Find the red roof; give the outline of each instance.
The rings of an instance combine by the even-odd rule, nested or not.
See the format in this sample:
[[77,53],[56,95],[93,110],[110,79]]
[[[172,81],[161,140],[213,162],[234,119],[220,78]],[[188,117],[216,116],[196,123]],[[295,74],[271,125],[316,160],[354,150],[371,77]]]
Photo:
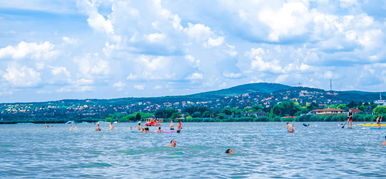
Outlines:
[[361,110],[357,109],[352,109],[350,110],[353,114],[357,113],[362,112]]
[[318,109],[312,111],[314,112],[343,112],[346,110],[338,109],[331,108],[328,108],[324,109]]

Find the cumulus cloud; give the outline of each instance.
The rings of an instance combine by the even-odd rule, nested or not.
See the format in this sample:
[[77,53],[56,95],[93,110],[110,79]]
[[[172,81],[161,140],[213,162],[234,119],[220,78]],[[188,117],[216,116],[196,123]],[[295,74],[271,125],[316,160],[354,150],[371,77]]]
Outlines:
[[40,43],[31,42],[27,42],[21,41],[20,43],[15,46],[8,46],[0,49],[0,58],[5,58],[20,59],[24,58],[41,59],[49,59],[54,57],[57,55],[57,51],[54,50],[55,45],[47,41]]
[[126,87],[127,85],[123,82],[121,81],[119,81],[115,83],[113,85],[114,89],[115,88],[119,91],[123,91]]
[[3,74],[3,78],[7,81],[12,85],[16,87],[31,87],[35,86],[41,82],[41,76],[39,72],[31,68],[25,66],[13,65],[9,65],[6,70],[5,74]]
[[[354,0],[322,1],[305,0],[283,1],[230,0],[210,2],[190,0],[183,1],[165,0],[151,0],[145,1],[77,0],[73,5],[72,12],[80,15],[70,20],[76,22],[73,27],[64,30],[60,30],[63,19],[52,17],[49,28],[41,24],[46,21],[31,16],[32,21],[20,26],[10,25],[1,27],[0,74],[7,86],[43,88],[39,92],[54,91],[66,93],[98,95],[88,97],[112,97],[100,90],[112,91],[112,95],[119,96],[124,94],[137,95],[156,95],[151,89],[157,89],[158,95],[168,95],[190,93],[251,82],[278,82],[292,85],[301,82],[305,86],[328,88],[328,80],[333,78],[338,89],[355,89],[378,90],[386,88],[385,70],[386,48],[386,27],[384,9],[381,1],[358,1]],[[25,9],[46,11],[52,13],[42,1],[32,1],[38,5],[25,4]],[[12,2],[5,7],[16,7],[15,3],[21,5],[20,1]],[[14,21],[5,15],[4,23]],[[180,86],[185,86],[190,89],[181,89]],[[34,80],[26,80],[30,75]],[[56,32],[50,34],[44,32]]]

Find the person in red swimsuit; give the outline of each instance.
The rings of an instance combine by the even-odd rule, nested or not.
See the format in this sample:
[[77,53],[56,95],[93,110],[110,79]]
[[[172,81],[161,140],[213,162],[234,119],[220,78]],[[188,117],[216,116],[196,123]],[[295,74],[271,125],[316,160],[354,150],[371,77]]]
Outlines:
[[294,133],[295,129],[295,127],[291,124],[288,122],[287,123],[287,127],[288,133]]

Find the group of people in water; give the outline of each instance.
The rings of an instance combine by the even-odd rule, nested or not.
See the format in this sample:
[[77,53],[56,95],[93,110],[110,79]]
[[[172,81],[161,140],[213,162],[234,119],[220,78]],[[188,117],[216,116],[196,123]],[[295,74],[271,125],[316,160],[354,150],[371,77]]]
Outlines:
[[[146,125],[143,127],[142,128],[141,122],[138,122],[137,128],[137,132],[144,133],[150,133],[149,126],[154,126],[152,125]],[[181,132],[183,124],[182,125],[182,121],[179,121],[177,125],[176,132],[179,133]],[[169,134],[170,132],[175,130],[174,127],[174,123],[172,120],[169,125],[169,130],[171,131],[167,131]],[[99,121],[98,123],[97,121],[95,131],[102,131]],[[108,129],[111,130],[115,129],[114,124],[110,122],[108,125]],[[153,132],[157,133],[161,133],[166,131],[164,131],[162,130],[160,125],[157,126],[159,126],[157,130]],[[73,130],[77,128],[73,125],[70,125],[72,126],[68,129]],[[132,127],[131,127],[128,129],[132,130]]]
[[[153,132],[155,133],[161,133],[165,132],[166,133],[170,133],[174,132],[175,127],[174,126],[174,122],[170,120],[169,129],[171,131],[163,131],[159,123],[155,121],[150,121],[152,122],[148,123],[143,127],[142,128],[141,122],[138,122],[137,128],[137,132],[144,133],[150,133],[149,126],[158,126],[158,129]],[[346,127],[351,128],[352,128],[353,116],[351,110],[348,114],[347,122],[348,126]],[[290,133],[294,133],[295,129],[294,125],[289,122],[286,123],[286,128],[289,134]],[[173,148],[177,146],[177,141],[173,138],[167,146]],[[179,121],[177,125],[176,132],[180,133],[182,129],[182,121]],[[377,123],[379,128],[381,127],[382,117],[383,116],[378,116],[376,119],[376,123]],[[102,131],[101,127],[99,122],[97,122],[95,131]],[[232,149],[227,149],[224,153],[231,154],[235,153],[236,152]],[[112,130],[115,128],[111,122],[110,122],[108,126],[108,130]],[[75,125],[71,125],[70,130],[72,130],[76,129]],[[386,146],[386,135],[385,137],[385,141],[380,144]],[[306,127],[310,126],[308,125],[310,124],[302,124]],[[343,129],[345,124],[341,126]],[[132,130],[132,127],[130,127],[130,130]],[[156,124],[158,125],[153,125]]]

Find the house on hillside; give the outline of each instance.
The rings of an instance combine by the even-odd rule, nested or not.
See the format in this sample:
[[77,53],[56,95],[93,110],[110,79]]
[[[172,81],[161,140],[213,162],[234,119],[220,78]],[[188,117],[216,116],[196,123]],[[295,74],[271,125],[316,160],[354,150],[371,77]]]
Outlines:
[[356,114],[362,112],[361,110],[357,109],[350,109],[350,111],[352,114]]
[[313,114],[318,115],[340,115],[345,114],[345,110],[339,109],[330,108],[327,108],[323,109],[317,109],[312,111]]
[[379,106],[386,106],[386,100],[382,100],[382,96],[381,93],[379,97],[381,98],[378,100],[376,100],[373,102]]

